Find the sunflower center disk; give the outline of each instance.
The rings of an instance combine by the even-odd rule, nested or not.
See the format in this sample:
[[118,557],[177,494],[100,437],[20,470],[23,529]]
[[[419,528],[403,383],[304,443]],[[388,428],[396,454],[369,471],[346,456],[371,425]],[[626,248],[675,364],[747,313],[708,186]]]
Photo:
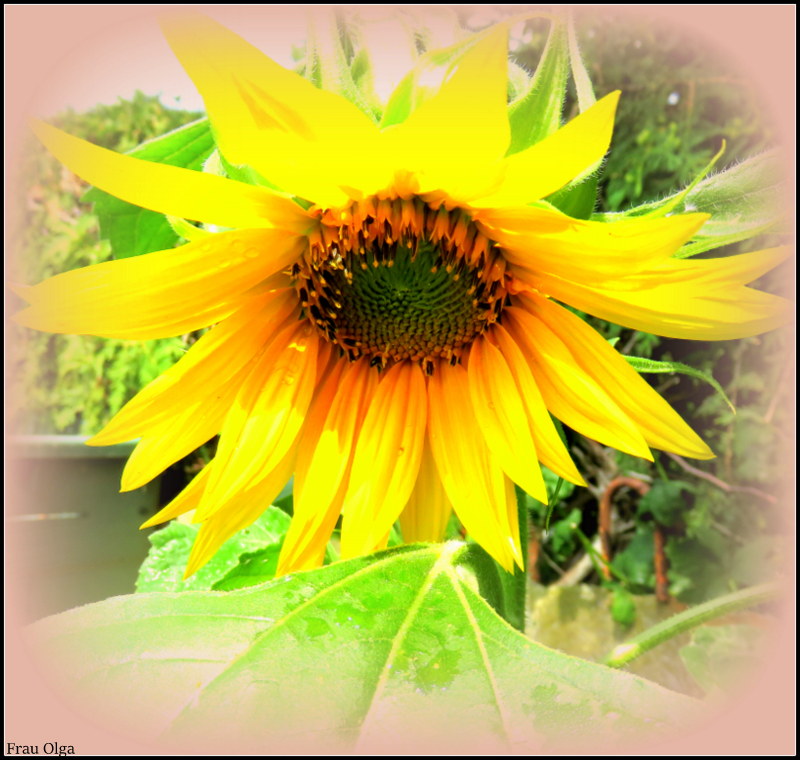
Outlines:
[[402,360],[418,361],[429,374],[433,372],[435,358],[443,358],[457,364],[461,351],[498,319],[505,302],[504,260],[462,212],[435,209],[417,200],[369,200],[354,205],[335,219],[326,211],[319,239],[313,240],[305,259],[293,269],[295,287],[306,316],[327,340],[336,344],[353,360],[369,355],[373,366],[383,367]]

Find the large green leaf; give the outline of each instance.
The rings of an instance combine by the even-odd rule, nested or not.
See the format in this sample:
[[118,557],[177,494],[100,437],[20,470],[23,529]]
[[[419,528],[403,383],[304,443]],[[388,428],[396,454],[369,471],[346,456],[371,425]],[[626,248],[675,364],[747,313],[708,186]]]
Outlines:
[[[99,220],[101,237],[109,240],[115,258],[123,258],[170,248],[176,244],[178,236],[164,215],[127,203],[96,188],[92,188],[83,196],[86,201],[94,203],[94,210]],[[157,138],[144,143],[127,154],[142,159],[195,170],[202,169],[203,162],[211,155],[215,146],[207,119],[201,119]]]
[[462,562],[465,545],[453,542],[436,546],[412,545],[294,575],[242,591],[137,594],[82,607],[38,622],[31,629],[44,665],[98,723],[129,729],[142,741],[156,738],[174,748],[202,747],[205,752],[284,752],[419,751],[524,752],[561,745],[564,740],[596,744],[604,738],[674,726],[696,703],[644,680],[550,650],[525,638],[496,615],[476,591],[474,578]]

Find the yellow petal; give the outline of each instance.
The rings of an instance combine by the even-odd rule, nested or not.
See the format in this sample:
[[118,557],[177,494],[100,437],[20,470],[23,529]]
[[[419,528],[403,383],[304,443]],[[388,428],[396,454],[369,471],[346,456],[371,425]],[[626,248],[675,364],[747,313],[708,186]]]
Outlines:
[[102,263],[61,274],[20,292],[32,304],[15,316],[15,320],[26,327],[53,332],[97,335],[105,337],[141,340],[179,335],[217,322],[231,313],[245,292],[291,264],[299,257],[305,244],[304,238],[278,230],[247,230],[216,234],[201,242],[187,244],[178,248]]
[[641,433],[632,421],[598,383],[578,365],[562,343],[544,323],[519,307],[509,307],[504,312],[504,324],[528,360],[531,371],[549,410],[567,425],[587,437],[630,454],[652,460],[652,456]]
[[702,287],[727,288],[733,285],[744,285],[752,282],[771,270],[791,256],[792,250],[788,247],[776,247],[727,257],[706,259],[673,259],[664,263],[659,272],[666,282],[682,284],[688,279]]
[[364,420],[354,454],[348,489],[343,508],[342,537],[342,557],[351,557],[374,551],[381,543],[407,502],[415,484],[422,456],[427,410],[427,397],[424,378],[420,366],[402,361],[386,371],[373,396]]
[[521,299],[526,309],[544,323],[562,342],[577,364],[614,398],[619,407],[639,428],[648,444],[656,448],[699,459],[713,458],[714,454],[669,405],[630,365],[609,343],[580,318],[552,302],[539,296],[527,295]]
[[547,492],[538,462],[534,441],[530,431],[525,411],[512,375],[500,351],[480,336],[470,347],[468,366],[469,389],[476,419],[489,449],[508,476],[529,494],[543,503],[547,503]]
[[141,525],[139,529],[146,529],[163,523],[195,509],[199,504],[210,474],[211,463],[201,470],[183,490],[167,505],[156,514]]
[[616,91],[606,96],[556,132],[527,149],[507,157],[502,164],[503,181],[497,190],[481,197],[475,197],[470,200],[471,205],[482,208],[500,208],[508,206],[522,206],[548,196],[584,173],[602,158],[610,145],[615,113],[620,93]]
[[317,88],[301,76],[280,66],[237,35],[208,18],[195,14],[182,14],[163,19],[163,30],[173,50],[203,96],[222,154],[232,163],[249,165],[278,187],[323,206],[340,206],[349,199],[339,185],[357,188],[366,193],[373,192],[390,178],[387,173],[380,177],[376,170],[381,162],[377,146],[378,128],[363,112],[344,98]]
[[295,448],[297,453],[293,489],[293,518],[280,552],[276,576],[321,566],[324,559],[326,547],[340,514],[347,484],[347,473],[340,484],[337,492],[328,502],[315,504],[302,497],[309,463],[335,397],[340,389],[340,381],[343,373],[348,366],[337,357],[332,358],[324,368],[320,366],[324,361],[324,355],[330,344],[322,341],[318,357],[318,375],[315,393]]
[[252,488],[241,491],[222,503],[218,511],[202,523],[190,555],[184,577],[189,577],[207,562],[225,541],[237,532],[252,524],[272,503],[290,478],[295,459],[295,452],[291,450],[286,453],[281,461],[265,476],[260,479]]
[[[509,477],[503,475],[503,479],[506,514],[506,519],[510,532],[510,541],[514,562],[519,570],[524,572],[525,568],[520,541],[518,505],[514,484]],[[514,572],[513,568],[510,572]]]
[[[346,491],[357,438],[367,409],[377,386],[378,374],[365,358],[348,365],[342,372],[332,374],[309,413],[309,417],[298,445],[298,458],[295,475],[293,519],[282,550],[279,565],[279,574],[316,565],[324,553],[325,546],[340,514]],[[316,425],[314,419],[318,410],[326,413]]]
[[510,138],[510,131],[507,114],[507,28],[499,25],[465,53],[452,74],[436,94],[413,112],[408,119],[385,132],[386,150],[397,156],[398,167],[419,172],[422,192],[446,187],[451,196],[459,195],[458,184],[471,181],[477,167],[498,162],[507,150]]
[[577,220],[550,209],[531,207],[517,209],[480,211],[475,216],[488,238],[502,245],[504,258],[518,268],[537,274],[560,277],[585,284],[628,276],[634,272],[643,270],[654,263],[666,261],[697,232],[709,217],[705,214],[688,214],[658,219],[640,218],[608,223]]
[[215,459],[216,466],[197,514],[203,520],[221,508],[222,504],[275,468],[295,442],[304,421],[316,381],[316,357],[319,338],[316,331],[304,320],[289,325],[268,345],[242,384],[240,391],[224,422]]
[[172,426],[176,411],[186,407],[197,408],[209,404],[219,404],[222,396],[227,396],[227,389],[243,382],[242,373],[257,357],[274,335],[277,327],[297,309],[294,293],[284,289],[277,292],[262,294],[246,303],[227,319],[202,336],[176,364],[149,384],[124,406],[103,430],[86,443],[90,445],[109,445],[152,434],[155,429]]
[[311,433],[310,438],[301,440],[297,466],[295,497],[295,512],[313,511],[317,505],[327,503],[337,491],[350,461],[355,438],[365,413],[377,385],[377,373],[365,358],[346,366],[328,385],[326,396],[333,390],[333,394],[327,406],[323,424]]
[[313,452],[334,399],[337,393],[342,374],[348,365],[331,351],[331,344],[321,340],[318,353],[316,389],[300,434],[294,447],[297,455],[293,488],[293,518],[280,551],[276,577],[291,572],[319,567],[323,563],[327,544],[340,514],[346,487],[347,473],[334,497],[327,503],[312,504],[301,496],[308,460]]
[[428,384],[429,411],[428,418],[430,447],[445,491],[465,529],[491,556],[509,572],[513,572],[515,561],[521,563],[519,545],[514,542],[513,528],[509,525],[505,479],[501,469],[492,461],[472,409],[467,372],[463,367],[440,362]]
[[197,449],[219,433],[227,413],[238,392],[244,373],[244,371],[206,395],[192,399],[188,398],[183,403],[173,407],[168,418],[159,425],[147,426],[146,431],[127,461],[122,475],[121,492],[129,491],[140,487],[151,480],[170,466]]
[[743,285],[778,264],[789,253],[784,249],[772,249],[719,259],[689,260],[670,259],[614,281],[587,284],[547,275],[533,276],[518,269],[516,273],[542,292],[590,314],[624,326],[667,337],[701,340],[724,340],[756,335],[788,323],[791,317],[791,303],[785,299]]
[[444,540],[452,507],[439,477],[430,447],[430,443],[426,440],[417,480],[410,498],[400,516],[400,521],[403,539],[406,543],[421,542],[439,542]]
[[86,182],[129,203],[164,214],[229,228],[276,227],[303,234],[311,228],[313,222],[307,213],[294,201],[271,191],[211,174],[153,162],[113,152],[72,136],[43,122],[33,121],[33,128],[40,140],[55,157]]
[[529,366],[519,347],[505,329],[496,323],[492,328],[491,335],[507,363],[516,384],[518,395],[524,405],[530,430],[534,440],[538,457],[543,464],[560,477],[581,486],[587,485],[576,467],[558,433],[531,373]]
[[324,561],[326,549],[341,512],[347,487],[347,481],[342,481],[334,497],[328,502],[319,505],[313,515],[308,515],[306,520],[300,520],[295,513],[283,544],[277,566],[276,577],[299,571],[320,568]]

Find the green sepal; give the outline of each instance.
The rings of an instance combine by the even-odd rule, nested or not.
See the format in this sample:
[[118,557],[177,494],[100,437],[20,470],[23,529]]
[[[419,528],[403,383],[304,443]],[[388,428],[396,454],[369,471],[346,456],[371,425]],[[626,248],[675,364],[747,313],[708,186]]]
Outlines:
[[719,152],[686,188],[659,201],[645,203],[620,213],[598,214],[592,218],[601,221],[615,221],[623,218],[662,214],[665,207],[671,213],[706,212],[712,216],[695,235],[692,241],[686,244],[675,254],[675,258],[686,258],[730,244],[746,240],[769,231],[779,231],[781,205],[786,197],[785,183],[781,178],[780,156],[776,149],[752,157],[719,173],[706,177],[719,157]]
[[711,385],[714,389],[725,401],[733,413],[737,412],[735,407],[717,380],[709,373],[679,362],[671,361],[659,361],[640,357],[624,356],[627,362],[639,373],[677,373],[687,375],[703,381]]
[[[564,213],[577,219],[589,219],[596,208],[601,161],[590,167],[580,176],[565,187],[548,197],[548,201]],[[574,22],[570,13],[566,25],[566,34],[570,69],[577,96],[579,110],[582,114],[596,102],[594,90],[579,48]]]
[[567,45],[567,34],[565,24],[556,18],[552,23],[546,45],[534,75],[530,81],[528,91],[509,106],[508,113],[511,135],[508,154],[514,154],[533,145],[558,130],[561,124],[562,112],[566,94],[569,69],[569,57]]
[[[376,122],[380,116],[380,109],[372,89],[371,68],[366,51],[355,52],[352,38],[347,26],[338,16],[334,9],[320,6],[310,19],[304,72],[304,76],[316,86],[322,89],[339,94],[354,104]],[[358,85],[354,73],[358,78]]]
[[587,110],[597,101],[592,83],[581,54],[577,39],[577,35],[573,16],[570,12],[568,16],[567,30],[571,72],[575,87],[580,113]]
[[473,35],[468,38],[448,47],[429,51],[421,55],[413,69],[403,78],[390,95],[381,117],[380,126],[384,128],[405,121],[415,109],[435,93],[436,87],[421,84],[421,80],[430,81],[442,81],[448,71],[476,40],[477,35]]

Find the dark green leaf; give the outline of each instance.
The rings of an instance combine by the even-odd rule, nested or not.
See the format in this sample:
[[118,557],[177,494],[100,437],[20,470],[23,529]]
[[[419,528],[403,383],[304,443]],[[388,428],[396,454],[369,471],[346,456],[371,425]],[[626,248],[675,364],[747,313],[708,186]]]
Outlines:
[[624,578],[632,591],[639,591],[646,592],[651,591],[654,581],[653,559],[654,555],[654,540],[652,531],[646,528],[641,528],[636,534],[629,545],[625,549],[614,556],[611,565],[614,573]]
[[290,518],[293,514],[293,483],[293,476],[274,500],[272,505],[284,511]]
[[254,588],[225,594],[210,592],[144,594],[115,598],[40,621],[32,628],[46,667],[98,721],[111,726],[128,724],[144,742],[156,737],[176,748],[202,746],[205,752],[321,752],[331,754],[380,749],[429,751],[440,743],[450,751],[527,752],[569,741],[593,741],[671,726],[695,708],[694,702],[639,678],[561,654],[526,639],[496,615],[475,590],[468,574],[457,567],[463,544],[451,543],[437,546],[407,546],[288,577]]
[[[549,468],[542,466],[541,470],[548,494],[548,502],[544,517],[543,526],[545,531],[549,531],[550,527],[550,522],[554,511],[560,502],[568,499],[575,489],[575,485],[565,480],[551,471]],[[567,446],[566,435],[561,424],[557,419],[553,418],[557,431],[562,442]],[[529,496],[530,500],[538,504],[533,498]]]
[[[101,237],[109,240],[115,257],[124,258],[173,247],[179,238],[164,215],[127,203],[96,188],[92,188],[84,195],[84,200],[94,203],[94,210],[99,220]],[[197,121],[142,144],[127,154],[142,159],[195,170],[201,170],[203,163],[214,150],[214,144],[207,118]]]
[[541,469],[547,491],[549,504],[557,504],[559,501],[568,499],[575,489],[575,485],[561,478],[543,465]]
[[660,524],[666,526],[671,526],[680,522],[689,508],[685,494],[694,491],[690,484],[676,480],[656,481],[648,492],[638,502],[637,511],[640,516],[649,515]]
[[580,524],[582,515],[580,509],[573,508],[567,516],[554,523],[549,531],[548,535],[553,552],[557,555],[564,555],[568,556],[579,543],[579,539],[576,533],[576,529]]

